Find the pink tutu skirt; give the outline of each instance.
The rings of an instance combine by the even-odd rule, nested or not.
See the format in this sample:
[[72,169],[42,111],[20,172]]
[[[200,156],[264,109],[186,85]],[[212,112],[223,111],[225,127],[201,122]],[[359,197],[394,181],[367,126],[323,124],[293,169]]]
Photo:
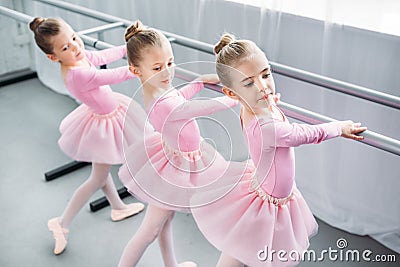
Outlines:
[[[143,130],[146,118],[146,113],[138,103],[124,95],[117,93],[113,93],[119,103],[118,107],[110,113],[106,114],[97,114],[92,112],[87,105],[83,104],[78,107],[68,115],[61,123],[60,128],[61,136],[58,142],[60,147],[64,153],[73,159],[79,161],[109,164],[121,164],[124,162],[123,149],[123,143],[131,144],[143,134]],[[135,133],[129,136],[123,137],[124,119],[126,124],[130,125],[130,132]],[[127,114],[129,104],[131,112]]]
[[[294,266],[300,262],[303,251],[309,247],[309,238],[317,232],[318,226],[313,216],[301,194],[295,186],[290,197],[282,199],[275,198],[269,195],[259,187],[252,185],[252,174],[246,174],[233,190],[218,200],[206,206],[192,209],[193,216],[200,230],[210,243],[223,252],[251,267],[264,266]],[[227,189],[221,188],[206,192],[202,192],[193,196],[193,201],[200,202],[204,199],[210,199],[210,195],[219,195]],[[283,250],[287,254],[278,256],[279,250]]]
[[166,209],[190,212],[190,208],[205,205],[221,197],[213,195],[211,199],[202,199],[202,202],[196,202],[191,201],[193,195],[202,192],[218,187],[227,189],[227,194],[241,178],[247,170],[246,164],[226,161],[210,144],[203,140],[200,145],[200,149],[189,152],[185,152],[179,151],[168,146],[163,140],[160,133],[154,132],[146,136],[143,142],[138,142],[128,147],[125,153],[126,157],[126,163],[122,165],[119,171],[119,175],[120,179],[130,193],[139,199],[150,204]]

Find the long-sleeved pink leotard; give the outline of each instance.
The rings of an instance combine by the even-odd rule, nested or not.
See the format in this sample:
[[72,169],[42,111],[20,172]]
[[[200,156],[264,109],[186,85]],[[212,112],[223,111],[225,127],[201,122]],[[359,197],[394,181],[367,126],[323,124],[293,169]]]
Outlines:
[[111,69],[97,69],[96,66],[107,64],[120,59],[126,54],[126,46],[117,46],[119,47],[96,51],[91,51],[85,50],[85,54],[87,59],[90,64],[90,68],[84,67],[75,67],[68,71],[66,78],[66,86],[73,96],[86,105],[96,114],[106,114],[112,112],[117,107],[118,103],[109,85],[119,83],[132,78],[135,76],[129,71],[128,65]]
[[[146,202],[168,209],[189,211],[191,197],[198,188],[202,188],[220,180],[227,174],[233,179],[239,180],[243,172],[243,166],[235,166],[231,168],[229,163],[209,144],[201,137],[199,127],[196,121],[196,117],[205,116],[229,108],[239,103],[227,97],[218,97],[210,99],[195,99],[187,101],[203,88],[203,82],[194,82],[178,90],[172,89],[162,96],[151,102],[147,109],[149,119],[156,132],[146,137],[142,145],[136,144],[127,150],[127,163],[122,166],[119,173],[121,180],[132,194]],[[146,159],[141,155],[147,155]]]
[[341,135],[341,129],[337,122],[328,123],[316,125],[289,123],[286,118],[284,120],[273,118],[262,118],[253,120],[246,126],[245,133],[247,136],[249,152],[256,167],[256,174],[259,179],[263,180],[262,187],[268,194],[278,198],[283,198],[289,195],[293,187],[295,176],[295,165],[294,148],[303,144],[319,143],[323,141]]
[[[75,98],[79,100],[82,104],[65,118],[60,125],[61,136],[58,142],[61,148],[67,155],[76,160],[82,161],[111,164],[119,164],[123,163],[123,142],[132,143],[136,139],[140,139],[144,127],[146,114],[140,105],[126,96],[112,91],[109,85],[121,82],[135,77],[129,70],[128,66],[119,67],[112,69],[97,69],[96,66],[106,64],[121,59],[126,53],[125,45],[113,48],[99,51],[85,51],[86,57],[89,63],[89,67],[82,66],[73,68],[68,71],[65,78],[65,83],[67,88]],[[127,122],[131,126],[131,136],[123,136],[123,130],[124,122]],[[127,114],[128,106],[136,111]]]
[[[243,134],[248,146],[249,152],[255,168],[250,175],[246,173],[234,189],[220,199],[203,207],[192,210],[193,216],[199,228],[209,242],[225,254],[237,259],[247,266],[264,267],[283,267],[296,265],[300,261],[288,257],[284,260],[280,260],[276,255],[271,254],[272,251],[297,252],[299,256],[309,245],[309,237],[316,233],[318,226],[303,197],[296,187],[294,182],[295,170],[294,147],[304,144],[316,143],[341,135],[340,125],[336,122],[317,125],[310,125],[289,123],[282,112],[280,118],[268,115],[250,120],[243,129]],[[215,191],[201,192],[195,197],[208,199],[210,194],[219,193],[220,189],[216,187]],[[275,110],[280,110],[274,106]]]
[[195,151],[199,149],[201,140],[200,131],[197,123],[195,119],[197,117],[209,115],[214,113],[231,107],[239,103],[225,96],[208,99],[200,99],[188,101],[198,92],[204,88],[203,82],[195,82],[184,87],[179,90],[173,89],[165,95],[155,100],[155,102],[148,110],[149,118],[156,131],[161,133],[168,145],[183,152]]

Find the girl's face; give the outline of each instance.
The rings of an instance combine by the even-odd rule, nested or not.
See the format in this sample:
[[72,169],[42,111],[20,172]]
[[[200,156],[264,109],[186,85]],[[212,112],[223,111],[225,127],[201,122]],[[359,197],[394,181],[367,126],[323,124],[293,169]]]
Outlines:
[[46,55],[53,61],[59,62],[66,66],[74,66],[83,59],[85,58],[84,47],[83,41],[79,37],[73,30],[70,26],[64,23],[61,23],[60,31],[58,35],[52,37],[53,47],[53,54]]
[[227,95],[239,100],[245,108],[255,113],[269,106],[270,101],[273,101],[272,97],[275,93],[275,86],[271,71],[271,68],[265,54],[260,51],[256,53],[249,58],[241,62],[230,75],[232,87],[224,91]]
[[141,79],[142,84],[149,86],[149,85],[155,88],[168,89],[172,87],[172,81],[174,77],[174,58],[171,45],[166,39],[161,46],[154,46],[144,49],[143,59],[139,64],[139,66],[130,66],[130,70]]

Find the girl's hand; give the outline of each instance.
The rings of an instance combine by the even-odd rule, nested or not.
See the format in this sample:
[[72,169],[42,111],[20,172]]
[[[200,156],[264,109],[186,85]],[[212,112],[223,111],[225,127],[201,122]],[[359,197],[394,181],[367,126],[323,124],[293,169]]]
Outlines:
[[358,134],[367,130],[367,127],[363,126],[364,127],[361,127],[361,123],[354,123],[354,122],[350,120],[348,121],[342,121],[341,124],[341,128],[342,132],[341,136],[345,138],[347,138],[355,140],[363,140],[364,137],[363,136],[355,135]]
[[216,84],[220,82],[218,77],[217,74],[207,74],[199,76],[196,80],[199,80],[203,82],[204,83]]
[[279,93],[275,93],[277,94],[273,95],[273,99],[275,103],[275,104],[279,104],[278,103],[280,100],[281,94]]

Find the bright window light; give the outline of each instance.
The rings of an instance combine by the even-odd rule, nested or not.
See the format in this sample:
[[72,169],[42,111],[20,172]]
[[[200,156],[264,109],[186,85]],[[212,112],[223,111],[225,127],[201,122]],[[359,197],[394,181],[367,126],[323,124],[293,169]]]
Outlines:
[[400,36],[400,0],[229,0],[227,1],[242,3],[246,5],[251,5],[301,16],[338,24],[351,26],[364,29]]

